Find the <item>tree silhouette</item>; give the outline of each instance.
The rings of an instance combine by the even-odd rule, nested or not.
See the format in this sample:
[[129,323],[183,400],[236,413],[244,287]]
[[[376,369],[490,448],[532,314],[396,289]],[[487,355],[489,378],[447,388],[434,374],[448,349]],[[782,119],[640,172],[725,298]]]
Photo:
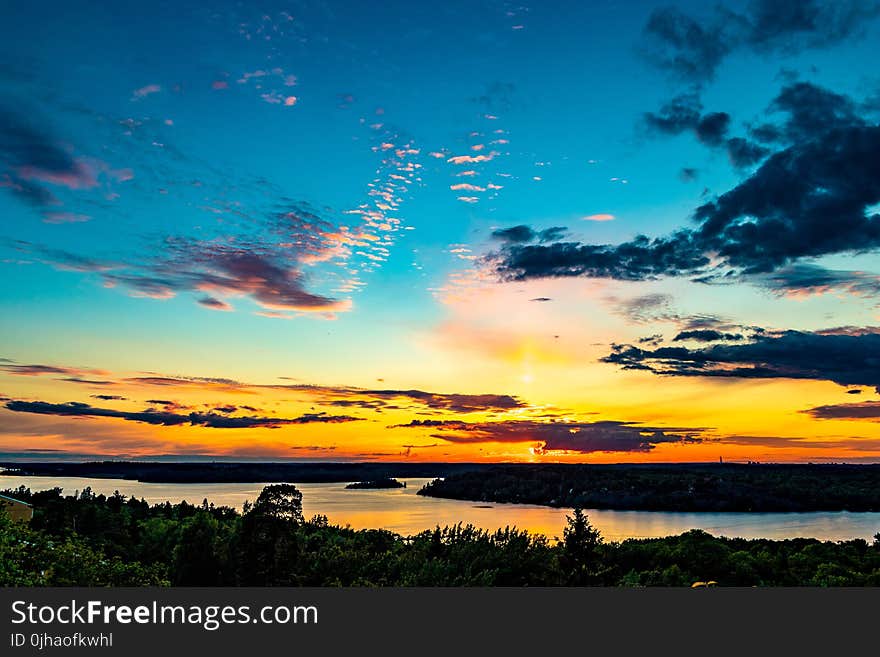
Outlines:
[[566,516],[567,524],[563,531],[562,551],[560,562],[569,579],[570,585],[586,585],[594,582],[598,573],[601,556],[600,551],[602,540],[600,532],[592,526],[587,516],[580,507],[576,507],[571,516]]

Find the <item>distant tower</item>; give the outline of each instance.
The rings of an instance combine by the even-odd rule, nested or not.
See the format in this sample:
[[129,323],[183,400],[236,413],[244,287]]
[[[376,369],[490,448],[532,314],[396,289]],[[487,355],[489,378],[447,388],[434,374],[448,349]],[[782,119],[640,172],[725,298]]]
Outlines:
[[723,457],[721,456],[719,456],[719,463],[722,464],[723,464]]

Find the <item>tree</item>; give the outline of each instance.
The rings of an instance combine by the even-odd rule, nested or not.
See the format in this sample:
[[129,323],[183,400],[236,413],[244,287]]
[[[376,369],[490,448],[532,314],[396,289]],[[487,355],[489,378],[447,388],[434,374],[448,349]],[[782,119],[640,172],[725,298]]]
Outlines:
[[298,532],[303,523],[302,506],[302,495],[293,484],[278,484],[265,487],[254,504],[242,518],[240,535],[238,576],[240,584],[257,586],[278,585],[292,585],[296,583],[295,573],[300,552]]
[[572,585],[583,585],[595,583],[597,579],[602,541],[600,532],[592,526],[587,516],[580,508],[576,507],[571,516],[566,516],[567,524],[563,531],[562,552],[560,562],[568,577],[568,583]]
[[303,522],[302,505],[302,494],[293,484],[276,484],[264,488],[258,497],[252,509],[253,513],[300,524]]
[[217,540],[218,522],[205,511],[201,511],[183,522],[177,544],[173,550],[173,583],[177,585],[192,586],[196,585],[209,586],[218,584],[219,566],[215,545]]

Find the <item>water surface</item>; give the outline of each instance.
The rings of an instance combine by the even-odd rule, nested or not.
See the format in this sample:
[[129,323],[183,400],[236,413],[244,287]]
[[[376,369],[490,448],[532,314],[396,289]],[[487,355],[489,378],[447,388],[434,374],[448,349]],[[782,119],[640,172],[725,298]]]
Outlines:
[[[450,525],[460,522],[491,530],[511,526],[552,537],[560,536],[569,510],[530,505],[492,504],[425,497],[415,494],[429,479],[400,479],[408,484],[406,488],[374,490],[345,490],[346,483],[296,483],[303,494],[303,510],[306,517],[318,514],[326,515],[332,524],[349,525],[354,528],[383,528],[407,535],[438,526]],[[880,513],[820,512],[796,513],[731,513],[587,510],[590,519],[607,540],[675,535],[694,528],[702,529],[717,536],[778,539],[798,537],[812,537],[825,540],[870,539],[880,530]],[[186,501],[198,505],[203,500],[240,509],[245,500],[255,500],[265,483],[191,483],[179,484],[149,483],[118,479],[0,475],[0,489],[13,488],[23,485],[35,491],[59,487],[68,495],[89,486],[97,494],[112,495],[115,491],[153,503]]]

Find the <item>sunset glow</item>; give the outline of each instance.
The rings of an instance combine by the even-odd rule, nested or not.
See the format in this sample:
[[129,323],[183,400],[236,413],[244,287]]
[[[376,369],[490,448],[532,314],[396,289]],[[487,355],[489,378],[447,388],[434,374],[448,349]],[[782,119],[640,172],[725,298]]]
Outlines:
[[[686,2],[665,14],[653,3],[566,5],[564,21],[552,3],[347,3],[344,10],[308,2],[300,6],[220,2],[215,6],[121,7],[91,13],[62,2],[19,9],[21,20],[3,24],[0,110],[0,452],[10,459],[130,458],[579,462],[681,461],[880,462],[880,93],[873,64],[880,31],[877,13],[836,18],[828,34],[761,33],[761,22],[741,7],[743,21],[722,21],[706,3]],[[677,36],[686,20],[723,33],[709,51]]]

